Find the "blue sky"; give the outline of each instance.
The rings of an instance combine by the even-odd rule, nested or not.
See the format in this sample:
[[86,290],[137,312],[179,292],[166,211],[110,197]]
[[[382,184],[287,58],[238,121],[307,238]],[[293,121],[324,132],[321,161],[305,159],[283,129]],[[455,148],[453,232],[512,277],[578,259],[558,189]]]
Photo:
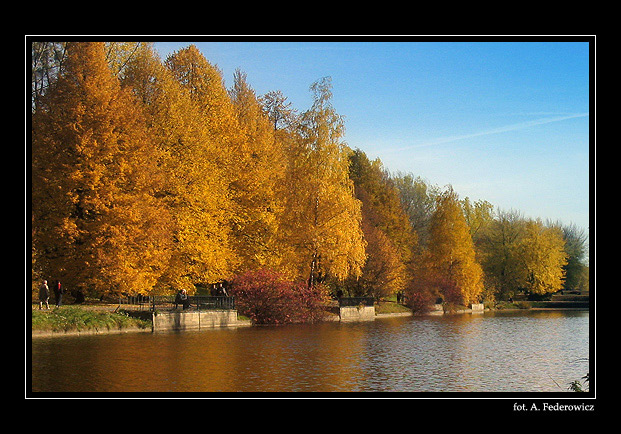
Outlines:
[[186,42],[157,42],[155,47],[163,58],[181,48],[194,43],[209,61],[221,70],[227,87],[231,86],[235,69],[241,69],[258,95],[279,89],[299,112],[308,109],[313,101],[308,86],[322,77],[331,76],[334,108],[345,118],[346,141],[350,147],[362,149],[371,159],[379,157],[388,171],[411,173],[441,187],[451,184],[461,198],[483,199],[504,210],[515,209],[530,217],[573,223],[586,230],[589,226],[589,46],[587,42],[463,42],[397,42],[393,41],[277,42],[194,42],[190,39]]

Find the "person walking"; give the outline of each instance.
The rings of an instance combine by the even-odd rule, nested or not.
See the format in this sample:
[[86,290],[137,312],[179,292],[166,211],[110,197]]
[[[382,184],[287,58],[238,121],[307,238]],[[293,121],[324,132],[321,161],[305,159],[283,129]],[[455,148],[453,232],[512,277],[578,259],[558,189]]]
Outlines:
[[43,280],[41,285],[39,289],[39,307],[40,311],[44,302],[47,310],[49,310],[49,304],[48,302],[50,294],[48,285],[46,280]]
[[62,287],[61,283],[58,279],[54,287],[54,291],[56,300],[56,306],[60,308],[62,301],[62,296],[64,292],[64,288]]

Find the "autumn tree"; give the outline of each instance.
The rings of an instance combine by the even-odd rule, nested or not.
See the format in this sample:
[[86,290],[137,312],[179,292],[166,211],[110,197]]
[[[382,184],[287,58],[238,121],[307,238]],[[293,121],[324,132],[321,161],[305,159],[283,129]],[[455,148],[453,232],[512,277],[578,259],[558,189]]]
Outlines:
[[129,91],[123,89],[106,64],[103,43],[76,43],[68,43],[62,73],[41,99],[32,121],[32,186],[33,238],[42,275],[63,280],[69,289],[79,286],[98,291],[145,293],[154,285],[166,264],[169,250],[170,216],[158,197],[161,190],[162,173],[158,169],[158,150],[152,147],[142,111]]
[[427,282],[436,286],[446,301],[453,303],[469,304],[477,302],[483,288],[483,272],[475,257],[475,252],[469,229],[464,217],[457,194],[450,187],[438,198],[430,226],[430,238],[423,264],[423,274]]
[[489,283],[495,290],[497,298],[504,299],[510,298],[517,294],[522,285],[522,266],[519,257],[518,245],[524,234],[524,217],[518,212],[514,210],[507,211],[499,210],[496,217],[484,231],[480,233],[481,239],[480,245],[481,263]]
[[567,255],[564,249],[565,243],[561,229],[557,227],[547,227],[539,220],[528,220],[525,224],[524,235],[518,244],[517,248],[522,264],[522,285],[531,294],[540,295],[555,292],[561,289],[565,276],[564,268],[567,263]]
[[362,202],[362,227],[367,245],[367,259],[360,278],[353,282],[355,288],[364,288],[363,294],[373,294],[377,297],[389,295],[403,290],[408,278],[408,266],[417,243],[416,235],[402,206],[398,191],[385,171],[379,158],[371,162],[363,151],[356,149],[350,155],[350,176],[354,183],[357,198]]
[[482,233],[480,246],[483,267],[488,280],[494,288],[498,298],[507,299],[521,293],[543,295],[561,289],[564,282],[569,255],[561,226],[557,225],[546,226],[539,220],[527,219],[516,211],[499,211],[496,218]]
[[277,190],[282,183],[285,171],[285,161],[281,142],[277,140],[274,129],[257,98],[254,91],[247,82],[246,74],[237,69],[234,76],[234,81],[230,93],[240,132],[239,146],[234,151],[235,166],[230,186],[236,206],[232,232],[234,244],[241,261],[240,269],[250,269],[276,265],[280,257],[280,251],[277,242],[277,233],[280,221],[283,217],[283,206],[277,196]]
[[[194,291],[196,285],[210,283],[230,276],[237,259],[231,246],[229,216],[232,206],[228,193],[228,181],[222,155],[223,144],[220,136],[209,128],[217,122],[213,119],[207,121],[206,117],[217,116],[217,112],[208,114],[201,109],[209,96],[203,96],[197,89],[209,94],[208,83],[203,83],[196,77],[188,77],[192,72],[210,82],[218,80],[218,76],[196,50],[189,49],[172,55],[165,64],[161,62],[158,55],[152,50],[143,51],[129,62],[125,69],[124,83],[135,92],[147,113],[153,142],[162,155],[158,164],[166,172],[165,188],[161,196],[174,217],[172,254],[167,268],[160,280],[161,286]],[[201,69],[209,69],[209,73],[200,73]]]
[[295,126],[297,116],[296,111],[292,106],[291,102],[288,102],[286,98],[281,91],[270,91],[258,99],[264,111],[273,125],[274,130],[278,130],[279,128]]
[[352,276],[348,279],[346,287],[350,295],[363,296],[372,296],[378,299],[392,295],[404,289],[408,279],[408,269],[401,257],[400,253],[386,233],[373,224],[371,220],[365,217],[365,213],[363,208],[362,228],[366,244],[367,259],[359,277]]
[[360,202],[355,198],[353,184],[348,175],[348,149],[343,142],[344,123],[331,104],[331,84],[329,79],[325,78],[310,86],[315,98],[312,107],[302,114],[297,139],[287,149],[288,168],[284,183],[291,192],[285,199],[286,218],[280,232],[288,247],[282,264],[294,266],[298,275],[307,276],[309,287],[329,275],[340,280],[350,275],[359,275],[365,260],[365,244],[361,227],[361,213]]

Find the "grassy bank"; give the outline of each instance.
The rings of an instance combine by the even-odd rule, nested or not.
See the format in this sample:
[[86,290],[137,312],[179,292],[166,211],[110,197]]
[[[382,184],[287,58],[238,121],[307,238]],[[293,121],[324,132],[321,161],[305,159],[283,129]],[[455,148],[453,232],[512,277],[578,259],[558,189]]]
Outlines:
[[412,311],[407,307],[392,301],[382,301],[375,304],[376,314],[382,314],[403,313],[411,313]]
[[62,306],[60,307],[54,307],[49,310],[40,310],[37,308],[32,310],[32,331],[66,332],[73,331],[126,329],[133,328],[151,328],[151,321],[143,319],[132,317],[127,314],[90,309],[76,306]]

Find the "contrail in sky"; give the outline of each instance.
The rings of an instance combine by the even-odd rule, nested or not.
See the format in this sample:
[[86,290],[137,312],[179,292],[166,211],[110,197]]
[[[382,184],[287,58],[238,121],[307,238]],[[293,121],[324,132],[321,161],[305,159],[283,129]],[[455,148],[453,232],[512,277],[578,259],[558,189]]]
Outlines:
[[535,126],[557,122],[576,118],[580,118],[589,116],[588,112],[587,113],[576,114],[550,118],[545,118],[514,124],[470,134],[456,136],[452,136],[441,138],[420,144],[407,146],[396,149],[391,149],[387,152],[394,152],[417,148],[428,147],[457,141],[465,139],[490,135],[519,130]]

